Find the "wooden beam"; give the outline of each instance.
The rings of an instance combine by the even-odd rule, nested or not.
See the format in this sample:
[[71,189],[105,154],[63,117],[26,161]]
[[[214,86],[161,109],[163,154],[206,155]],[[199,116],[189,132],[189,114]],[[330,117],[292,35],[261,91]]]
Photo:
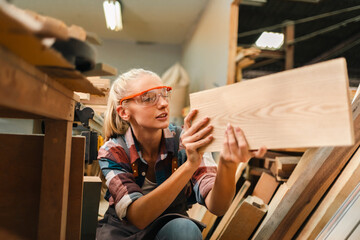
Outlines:
[[[4,48],[0,47],[0,105],[3,107],[18,111],[27,114],[37,115],[56,119],[73,120],[74,116],[75,97],[73,92],[49,77]],[[21,113],[17,115],[21,118]]]
[[286,70],[294,68],[294,44],[292,43],[294,39],[295,33],[295,27],[293,22],[291,21],[289,21],[286,26],[285,29],[285,68]]
[[39,214],[38,239],[49,239],[49,235],[53,239],[65,239],[66,233],[66,227],[68,203],[69,181],[71,149],[72,122],[68,121],[50,120],[46,120],[45,125],[45,133],[43,159],[41,180],[40,209]]
[[235,82],[235,75],[236,71],[235,64],[236,55],[237,47],[238,23],[239,5],[241,1],[239,0],[234,0],[231,4],[230,8],[229,39],[229,43],[228,62],[227,83],[227,84],[231,84]]
[[[294,172],[294,176],[295,180],[287,193],[264,225],[259,229],[257,234],[254,239],[291,239],[298,230],[313,209],[352,155],[358,147],[360,143],[360,98],[358,97],[352,105],[355,131],[355,144],[349,147],[333,147],[315,148],[307,150],[304,154],[295,170],[299,167],[302,169],[301,174]],[[307,164],[302,164],[303,161]],[[288,181],[292,178],[293,174]]]
[[104,63],[96,63],[95,67],[92,70],[84,72],[83,74],[86,76],[90,77],[93,76],[113,76],[117,75],[117,70],[116,68]]
[[212,89],[190,94],[191,109],[198,109],[194,124],[205,117],[210,117],[210,124],[214,126],[213,134],[214,139],[203,151],[220,151],[223,144],[223,139],[227,123],[241,127],[245,134],[251,149],[256,149],[264,145],[270,149],[346,145],[351,145],[354,141],[353,125],[350,107],[348,82],[345,59],[341,58],[329,61],[266,76],[260,78]]

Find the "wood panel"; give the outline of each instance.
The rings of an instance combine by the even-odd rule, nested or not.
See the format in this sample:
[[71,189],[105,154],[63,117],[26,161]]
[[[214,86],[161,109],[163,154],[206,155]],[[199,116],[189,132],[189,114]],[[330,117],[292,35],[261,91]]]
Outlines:
[[65,239],[66,233],[66,222],[68,203],[69,179],[70,168],[71,146],[72,122],[68,121],[50,120],[45,120],[45,132],[43,158],[42,166],[41,183],[40,204],[38,232],[38,239]]
[[85,155],[85,137],[72,137],[71,150],[71,156],[69,184],[68,205],[67,213],[66,236],[66,240],[76,240],[80,239],[81,229],[81,223],[83,196],[83,186]]
[[0,200],[0,239],[37,239],[37,230],[39,211],[40,189],[42,165],[43,143],[43,136],[0,134],[0,171],[0,191],[1,195]]
[[[292,184],[289,190],[266,223],[261,227],[254,239],[291,239],[324,194],[352,155],[358,147],[360,143],[360,98],[358,97],[354,102],[352,106],[354,119],[355,133],[355,139],[356,143],[352,146],[348,147],[331,147],[310,149],[305,152],[298,165],[295,169],[299,166],[302,168],[302,173]],[[300,164],[303,160],[307,164]]]
[[341,58],[333,60],[266,76],[239,83],[194,93],[190,95],[191,108],[199,110],[194,123],[207,116],[211,119],[210,123],[214,126],[213,134],[215,138],[203,151],[221,151],[225,129],[228,123],[242,127],[251,149],[257,149],[264,145],[269,149],[280,148],[289,148],[349,145],[354,143],[352,120],[349,99],[347,71],[345,59]]
[[316,237],[325,226],[330,219],[356,186],[360,181],[360,149],[358,149],[332,187],[310,218],[306,223],[300,234],[297,239],[315,239]]

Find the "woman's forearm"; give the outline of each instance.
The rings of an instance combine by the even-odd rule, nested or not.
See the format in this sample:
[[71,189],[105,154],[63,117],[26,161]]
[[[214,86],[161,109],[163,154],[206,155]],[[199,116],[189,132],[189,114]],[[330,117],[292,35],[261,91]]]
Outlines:
[[218,216],[223,216],[230,205],[235,194],[236,188],[235,175],[237,167],[237,164],[233,163],[225,163],[220,160],[216,177],[213,189],[210,191],[205,200],[206,205],[210,212]]
[[170,205],[188,182],[195,171],[197,167],[188,162],[186,162],[181,166],[164,182],[155,189],[146,195],[141,197],[135,201],[128,207],[126,216],[129,221],[139,229],[143,229],[147,226],[164,212]]

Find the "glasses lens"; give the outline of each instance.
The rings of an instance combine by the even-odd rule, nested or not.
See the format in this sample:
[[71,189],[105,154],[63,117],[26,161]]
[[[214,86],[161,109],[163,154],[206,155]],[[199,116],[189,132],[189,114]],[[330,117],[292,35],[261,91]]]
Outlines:
[[158,95],[157,91],[153,90],[146,92],[140,96],[141,103],[145,105],[151,105],[156,103],[158,96]]

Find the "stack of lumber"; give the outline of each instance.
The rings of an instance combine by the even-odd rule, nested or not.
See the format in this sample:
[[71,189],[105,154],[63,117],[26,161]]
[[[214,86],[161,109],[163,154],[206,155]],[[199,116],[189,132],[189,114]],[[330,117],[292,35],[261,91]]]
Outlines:
[[[348,212],[349,208],[355,209],[358,204],[355,200],[358,195],[356,186],[360,181],[358,170],[359,158],[357,151],[360,143],[360,98],[358,97],[350,104],[346,64],[343,58],[333,60],[264,77],[215,89],[208,90],[190,95],[191,107],[200,110],[195,122],[206,116],[210,117],[214,130],[214,140],[204,151],[221,151],[225,128],[228,122],[235,126],[240,126],[246,135],[250,149],[256,149],[264,145],[270,149],[307,148],[302,157],[277,156],[264,158],[264,167],[272,170],[263,172],[251,196],[259,198],[268,205],[265,217],[259,220],[248,239],[315,239],[318,235],[320,239],[354,239],[358,231],[359,214]],[[238,225],[228,220],[226,224],[218,225],[213,234],[211,239],[230,239],[225,236],[237,239],[243,237],[237,231]],[[236,216],[244,199],[240,201],[223,216]],[[341,229],[350,218],[354,221],[347,229],[347,235],[338,234],[337,229]],[[236,223],[242,222],[242,218],[252,220],[252,215],[243,213]],[[220,235],[228,231],[235,235]],[[237,229],[226,230],[230,225]]]

